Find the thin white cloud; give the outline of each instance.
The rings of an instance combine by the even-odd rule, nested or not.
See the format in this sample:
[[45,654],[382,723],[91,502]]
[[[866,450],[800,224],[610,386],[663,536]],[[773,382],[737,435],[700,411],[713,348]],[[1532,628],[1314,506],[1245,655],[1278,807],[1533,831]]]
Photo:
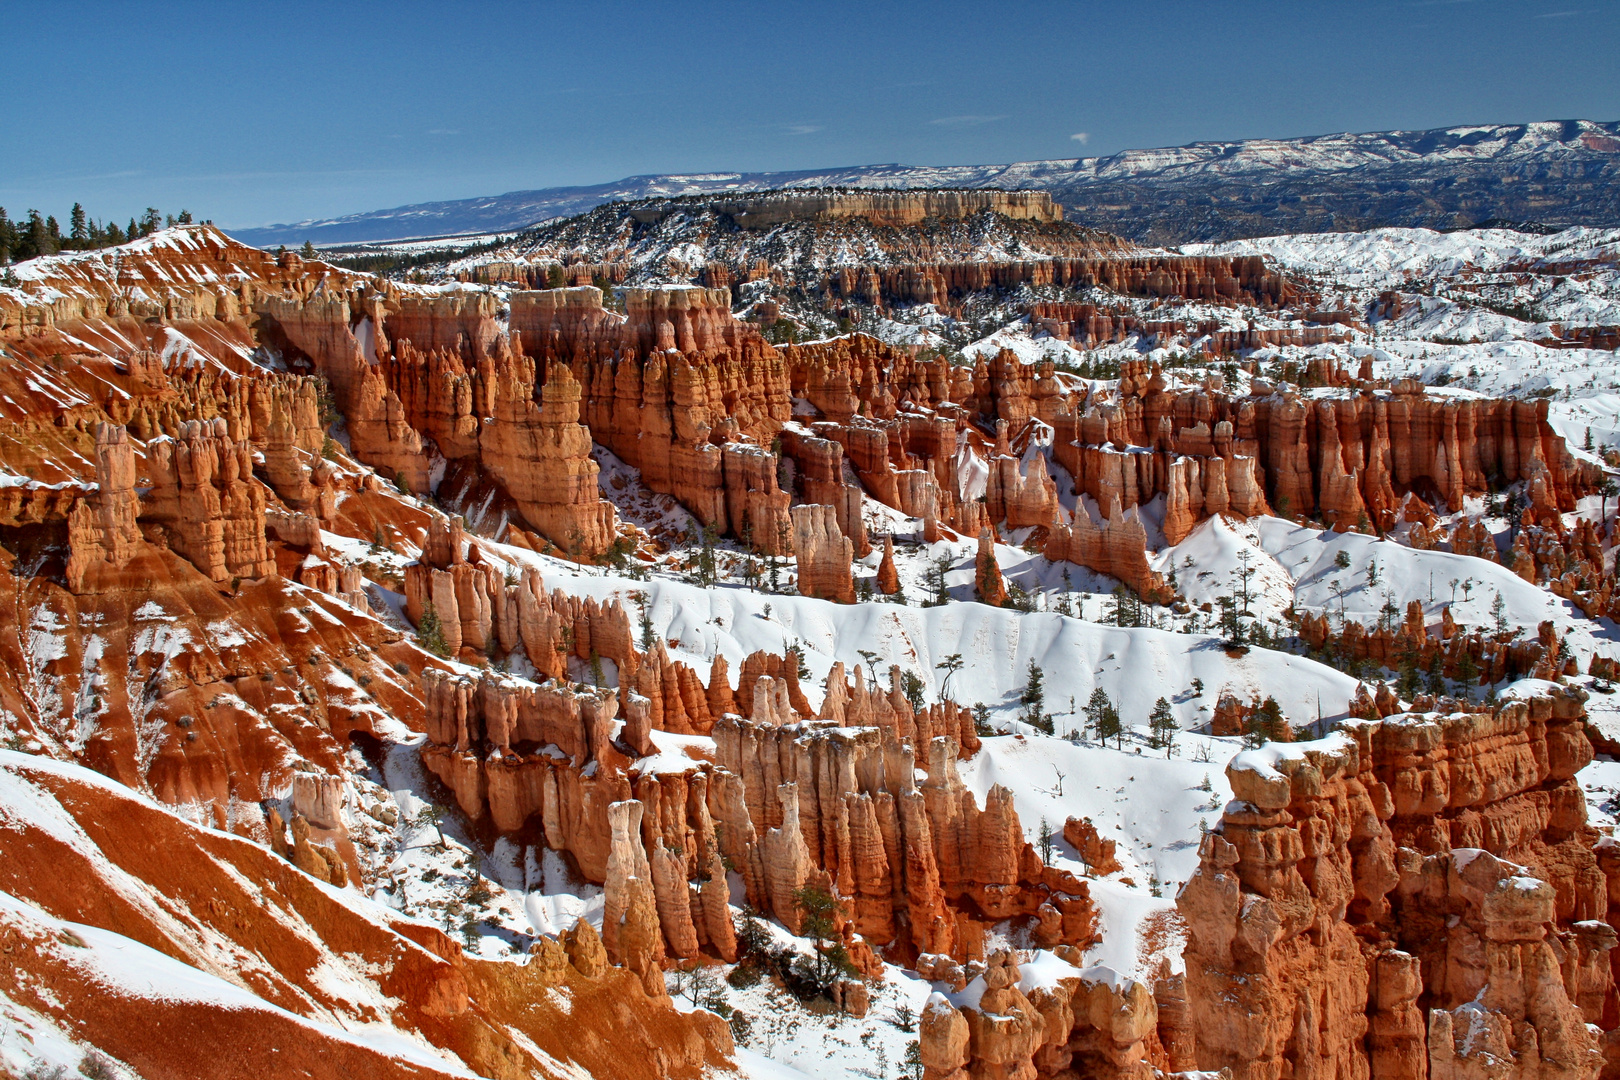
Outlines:
[[928,122],[933,126],[956,127],[976,126],[1005,119],[1006,115],[961,115],[934,119]]
[[805,135],[817,132],[823,130],[822,125],[816,124],[790,124],[786,129],[788,134],[793,135]]
[[1588,13],[1584,10],[1566,10],[1564,11],[1551,12],[1539,14],[1533,17],[1540,19],[1550,19],[1567,17]]
[[1090,133],[1086,132],[1079,132],[1071,135],[1070,139],[1084,145],[1089,143]]
[[461,134],[459,129],[453,129],[438,128],[434,129],[429,129],[425,134],[433,136],[452,136]]

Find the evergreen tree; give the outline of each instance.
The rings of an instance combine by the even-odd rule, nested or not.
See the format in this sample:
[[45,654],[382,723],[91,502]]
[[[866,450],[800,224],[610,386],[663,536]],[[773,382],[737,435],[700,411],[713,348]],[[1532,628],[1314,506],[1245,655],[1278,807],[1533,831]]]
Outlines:
[[926,707],[925,690],[922,679],[915,672],[907,671],[902,674],[902,684],[903,692],[909,704],[914,712],[919,712]]
[[1478,665],[1465,645],[1461,650],[1455,666],[1456,675],[1462,697],[1466,700],[1472,700],[1473,687],[1480,674]]
[[27,249],[24,257],[32,257],[54,253],[50,247],[49,235],[43,218],[37,210],[30,209],[28,220]]
[[177,220],[179,224],[188,225],[193,223],[193,216],[189,210],[182,209]]
[[1113,590],[1110,600],[1111,607],[1104,618],[1121,627],[1134,627],[1142,625],[1142,606],[1136,593],[1122,582]]
[[948,700],[950,682],[955,673],[963,667],[964,662],[961,653],[954,653],[949,655],[943,660],[935,665],[935,669],[944,671],[945,675],[940,688],[940,697],[942,701]]
[[1238,565],[1231,574],[1236,580],[1236,594],[1241,606],[1240,610],[1243,615],[1249,615],[1252,596],[1250,584],[1258,569],[1252,565],[1249,548],[1242,548],[1238,555]]
[[1430,694],[1441,695],[1446,692],[1446,684],[1443,671],[1443,658],[1439,650],[1436,650],[1426,672],[1426,689]]
[[1027,722],[1048,734],[1052,734],[1052,720],[1044,715],[1044,674],[1033,659],[1028,666],[1028,678],[1020,699],[1025,711],[1023,719]]
[[55,254],[61,251],[63,247],[59,224],[52,214],[46,218],[46,232],[49,239],[50,247],[49,252],[41,252],[48,254]]
[[70,216],[70,237],[76,248],[83,249],[90,247],[91,238],[85,213],[81,204],[77,202],[73,204]]
[[1102,728],[1103,720],[1107,712],[1112,708],[1112,704],[1102,687],[1098,686],[1093,690],[1083,711],[1086,728],[1090,731],[1098,735],[1099,739],[1103,739]]
[[1166,752],[1166,759],[1170,758],[1178,728],[1175,718],[1168,700],[1161,696],[1156,702],[1149,718],[1150,739],[1149,744],[1154,748],[1163,748]]
[[421,648],[443,658],[449,655],[449,649],[443,631],[442,624],[433,604],[430,602],[425,605],[417,630],[417,639]]
[[1268,741],[1287,741],[1286,723],[1279,705],[1274,697],[1268,696],[1251,714],[1244,736],[1245,745],[1257,747]]
[[1124,726],[1117,707],[1110,702],[1103,711],[1098,726],[1099,741],[1105,743],[1107,738],[1111,737],[1116,740],[1116,749],[1122,749]]
[[138,227],[135,219],[131,218],[128,224],[126,234],[126,242],[135,240],[139,237]]
[[857,973],[846,948],[839,939],[836,927],[836,917],[841,909],[837,898],[825,889],[807,885],[794,891],[793,898],[802,913],[801,933],[812,939],[813,951],[810,969],[803,974],[819,989],[827,989],[836,978]]
[[1411,701],[1419,691],[1421,683],[1419,671],[1415,659],[1409,654],[1400,661],[1399,673],[1396,683],[1396,693],[1400,698]]
[[311,241],[306,240],[303,245],[300,252],[302,258],[308,260],[312,260],[316,258],[316,249]]
[[141,219],[140,226],[140,232],[142,236],[148,236],[157,231],[162,227],[163,216],[157,208],[148,207]]
[[0,206],[0,265],[9,264],[17,244],[17,237],[15,228],[4,208]]

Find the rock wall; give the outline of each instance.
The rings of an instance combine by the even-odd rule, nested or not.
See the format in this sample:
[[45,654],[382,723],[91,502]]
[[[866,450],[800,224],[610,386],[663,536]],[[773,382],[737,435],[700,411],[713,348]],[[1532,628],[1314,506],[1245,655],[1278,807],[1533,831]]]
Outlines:
[[1024,191],[930,189],[894,191],[829,190],[789,190],[720,198],[677,199],[666,202],[651,200],[636,203],[625,211],[632,219],[649,225],[675,213],[690,212],[695,203],[732,218],[741,228],[758,229],[796,220],[834,220],[857,217],[881,226],[900,227],[918,224],[931,217],[964,218],[985,210],[1013,219],[1049,222],[1062,220],[1062,209],[1046,192]]
[[[794,892],[804,884],[821,881],[849,903],[846,926],[858,958],[877,946],[904,960],[925,952],[979,958],[990,925],[1010,918],[1027,923],[1038,943],[1085,946],[1096,938],[1095,914],[1084,882],[1046,867],[1023,837],[1009,791],[997,788],[981,808],[956,775],[956,759],[978,748],[970,711],[947,704],[913,712],[894,668],[886,692],[834,668],[821,711],[812,716],[796,686],[771,671],[794,671],[790,657],[749,657],[734,695],[718,663],[707,687],[659,653],[640,659],[633,681],[622,677],[619,695],[556,683],[538,686],[489,675],[479,682],[434,674],[424,679],[428,739],[422,761],[454,791],[463,810],[508,834],[537,818],[548,846],[569,853],[587,880],[604,882],[631,944],[608,946],[626,958],[731,950],[718,859],[741,874],[750,904],[795,928],[801,916]],[[714,762],[695,760],[686,769],[650,771],[653,731],[701,726],[715,738]],[[648,894],[663,936],[655,944],[646,931]],[[914,779],[919,748],[926,760],[927,780]],[[613,721],[622,703],[626,722],[615,738]],[[640,836],[641,854],[623,848],[631,834]],[[737,711],[711,708],[729,698]]]
[[1590,1028],[1614,994],[1606,955],[1616,938],[1606,923],[1608,890],[1574,774],[1593,753],[1582,729],[1582,693],[1548,684],[1542,694],[1482,713],[1414,714],[1347,723],[1340,732],[1312,744],[1274,744],[1237,756],[1227,770],[1236,797],[1200,848],[1200,867],[1176,901],[1188,925],[1185,997],[1198,1069],[1230,1068],[1239,1078],[1313,1075],[1419,1077],[1430,1077],[1517,1076],[1595,1077],[1604,1064],[1600,1038]]
[[265,533],[266,489],[253,478],[252,450],[246,440],[232,441],[222,418],[206,424],[194,420],[183,426],[179,439],[164,438],[148,448],[154,477],[150,505],[145,517],[163,527],[169,545],[215,582],[239,578],[259,578],[275,572],[275,561],[268,550]]

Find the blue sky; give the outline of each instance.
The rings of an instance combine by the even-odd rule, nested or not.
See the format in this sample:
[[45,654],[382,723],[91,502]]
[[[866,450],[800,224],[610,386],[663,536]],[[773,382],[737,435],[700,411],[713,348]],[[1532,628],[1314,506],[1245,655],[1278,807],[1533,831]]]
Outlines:
[[96,4],[0,0],[9,44],[3,94],[9,135],[0,151],[0,203],[15,217],[31,206],[62,217],[77,200],[94,216],[127,219],[149,204],[239,227],[545,186],[602,182],[638,173],[815,168],[869,163],[960,164],[1093,155],[1196,141],[1572,118],[1620,120],[1620,5],[1611,0],[1371,0],[1361,3],[1141,0],[1129,3],[701,3],[317,3]]

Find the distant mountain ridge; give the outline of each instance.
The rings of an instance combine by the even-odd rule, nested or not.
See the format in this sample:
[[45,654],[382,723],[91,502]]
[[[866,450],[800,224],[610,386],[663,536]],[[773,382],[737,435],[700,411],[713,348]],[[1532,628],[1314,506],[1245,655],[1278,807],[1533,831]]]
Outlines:
[[1048,191],[1071,220],[1149,244],[1219,241],[1285,233],[1361,230],[1385,226],[1453,228],[1492,219],[1564,225],[1620,225],[1620,123],[1567,120],[1515,125],[1474,125],[1431,130],[1333,134],[1286,140],[1257,139],[1127,151],[1104,157],[1019,162],[1000,165],[917,167],[894,164],[782,172],[725,172],[638,176],[600,185],[550,188],[463,200],[434,202],[266,228],[235,230],[232,235],[259,246],[313,242],[321,246],[472,233],[513,232],[540,222],[579,214],[608,201],[788,187],[923,188],[999,188]]

